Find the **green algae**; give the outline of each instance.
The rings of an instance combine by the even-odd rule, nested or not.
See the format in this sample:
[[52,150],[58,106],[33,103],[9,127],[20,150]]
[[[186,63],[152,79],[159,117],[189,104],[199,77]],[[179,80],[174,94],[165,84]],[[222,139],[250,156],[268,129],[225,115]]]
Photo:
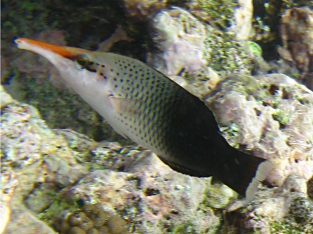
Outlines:
[[206,189],[204,193],[203,199],[201,203],[199,208],[204,211],[209,213],[213,213],[215,209],[216,210],[219,209],[223,209],[227,207],[229,205],[238,197],[237,193],[235,192],[227,186],[218,182],[214,182],[212,177],[211,182]]
[[250,74],[253,67],[253,62],[249,53],[246,49],[244,45],[235,39],[234,34],[230,33],[224,33],[220,31],[209,28],[208,31],[208,36],[205,41],[205,45],[207,48],[205,54],[209,66],[214,69],[218,73],[223,76],[234,73]]
[[226,139],[227,141],[232,142],[232,147],[237,148],[239,148],[240,147],[239,143],[233,143],[232,140],[238,138],[240,135],[240,129],[239,125],[235,123],[232,123],[227,126],[221,126],[220,129],[223,135]]
[[56,218],[58,217],[66,211],[70,212],[74,212],[80,209],[79,203],[72,200],[70,200],[64,199],[63,195],[59,193],[52,193],[52,191],[49,195],[54,196],[54,200],[47,209],[37,214],[37,217],[50,225],[52,225]]
[[[1,34],[1,38],[5,40],[11,40],[11,38],[18,36],[23,36],[25,37],[32,36],[41,31],[47,30],[50,27],[56,26],[54,22],[50,22],[48,27],[47,23],[47,19],[49,15],[49,10],[48,10],[44,1],[35,1],[31,0],[19,1],[11,1],[3,0],[2,3],[2,28],[3,32],[7,32]],[[18,17],[22,15],[24,17]]]
[[273,112],[273,119],[277,120],[281,125],[282,127],[288,125],[291,119],[291,116],[287,113],[281,110],[277,110],[274,114]]
[[289,209],[289,213],[286,218],[282,221],[277,221],[271,222],[270,229],[271,227],[271,233],[288,234],[293,234],[312,233],[313,227],[313,203],[310,199],[303,197],[296,197],[291,203]]
[[191,223],[187,223],[179,225],[175,227],[174,227],[173,231],[170,232],[173,234],[197,234],[196,229],[195,229],[193,224]]
[[119,216],[111,213],[104,210],[100,204],[96,204],[84,205],[80,200],[64,199],[63,195],[60,193],[56,194],[54,202],[44,211],[38,214],[37,217],[51,226],[55,228],[55,230],[61,233],[82,233],[89,232],[115,234],[124,234],[128,233],[128,226],[126,222]]
[[292,201],[289,212],[291,217],[299,224],[311,224],[312,229],[313,227],[313,201],[312,201],[309,199],[302,197],[298,197]]
[[247,42],[248,48],[248,49],[254,56],[258,57],[262,57],[262,49],[260,45],[255,42],[251,41],[249,41]]
[[[309,232],[304,232],[303,228],[300,226],[296,224],[291,221],[288,221],[284,220],[286,221],[276,222],[272,222],[270,226],[270,229],[271,233],[276,234],[298,234],[311,233]],[[308,229],[307,231],[309,231]]]
[[217,27],[215,28],[225,29],[230,26],[234,24],[235,20],[234,19],[234,11],[235,9],[238,5],[237,1],[231,0],[222,0],[218,1],[214,0],[194,0],[189,3],[193,6],[195,11],[201,11],[201,15],[199,12],[199,17],[203,20],[210,23],[211,25]]

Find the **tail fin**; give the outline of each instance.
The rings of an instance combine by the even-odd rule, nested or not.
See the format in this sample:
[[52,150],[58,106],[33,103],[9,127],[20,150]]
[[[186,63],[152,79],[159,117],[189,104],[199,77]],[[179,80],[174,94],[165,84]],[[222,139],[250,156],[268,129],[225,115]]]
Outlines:
[[255,157],[251,155],[249,155],[234,148],[231,148],[230,152],[228,155],[227,159],[219,163],[217,170],[217,176],[222,182],[228,186],[233,189],[241,195],[245,196],[247,189],[249,185],[253,180],[257,173],[260,164],[265,161],[264,159]]

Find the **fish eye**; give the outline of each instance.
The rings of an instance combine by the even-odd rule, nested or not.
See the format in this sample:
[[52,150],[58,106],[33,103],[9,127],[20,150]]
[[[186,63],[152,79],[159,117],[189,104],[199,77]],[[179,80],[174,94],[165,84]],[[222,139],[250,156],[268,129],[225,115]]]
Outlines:
[[75,60],[77,64],[80,69],[85,69],[90,63],[91,65],[91,61],[88,60],[87,56],[81,55],[79,56],[75,59]]
[[85,55],[81,55],[76,59],[77,65],[78,65],[80,69],[85,69],[91,72],[96,72],[97,70],[94,62],[93,62]]

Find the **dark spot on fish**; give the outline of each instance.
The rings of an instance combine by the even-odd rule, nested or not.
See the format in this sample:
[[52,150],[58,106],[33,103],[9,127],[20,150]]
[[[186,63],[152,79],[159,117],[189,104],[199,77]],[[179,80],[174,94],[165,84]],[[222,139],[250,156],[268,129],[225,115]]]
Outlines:
[[148,140],[151,144],[152,140],[152,136],[149,136]]

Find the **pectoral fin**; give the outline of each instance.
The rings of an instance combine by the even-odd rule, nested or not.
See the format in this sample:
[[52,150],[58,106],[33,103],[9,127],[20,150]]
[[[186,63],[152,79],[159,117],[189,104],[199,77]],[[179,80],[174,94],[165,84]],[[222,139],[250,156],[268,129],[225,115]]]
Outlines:
[[118,114],[123,114],[128,115],[132,117],[134,117],[139,114],[139,108],[137,107],[140,107],[142,103],[142,101],[138,99],[131,99],[123,97],[117,96],[113,96],[113,95],[109,97],[109,98],[114,109]]

